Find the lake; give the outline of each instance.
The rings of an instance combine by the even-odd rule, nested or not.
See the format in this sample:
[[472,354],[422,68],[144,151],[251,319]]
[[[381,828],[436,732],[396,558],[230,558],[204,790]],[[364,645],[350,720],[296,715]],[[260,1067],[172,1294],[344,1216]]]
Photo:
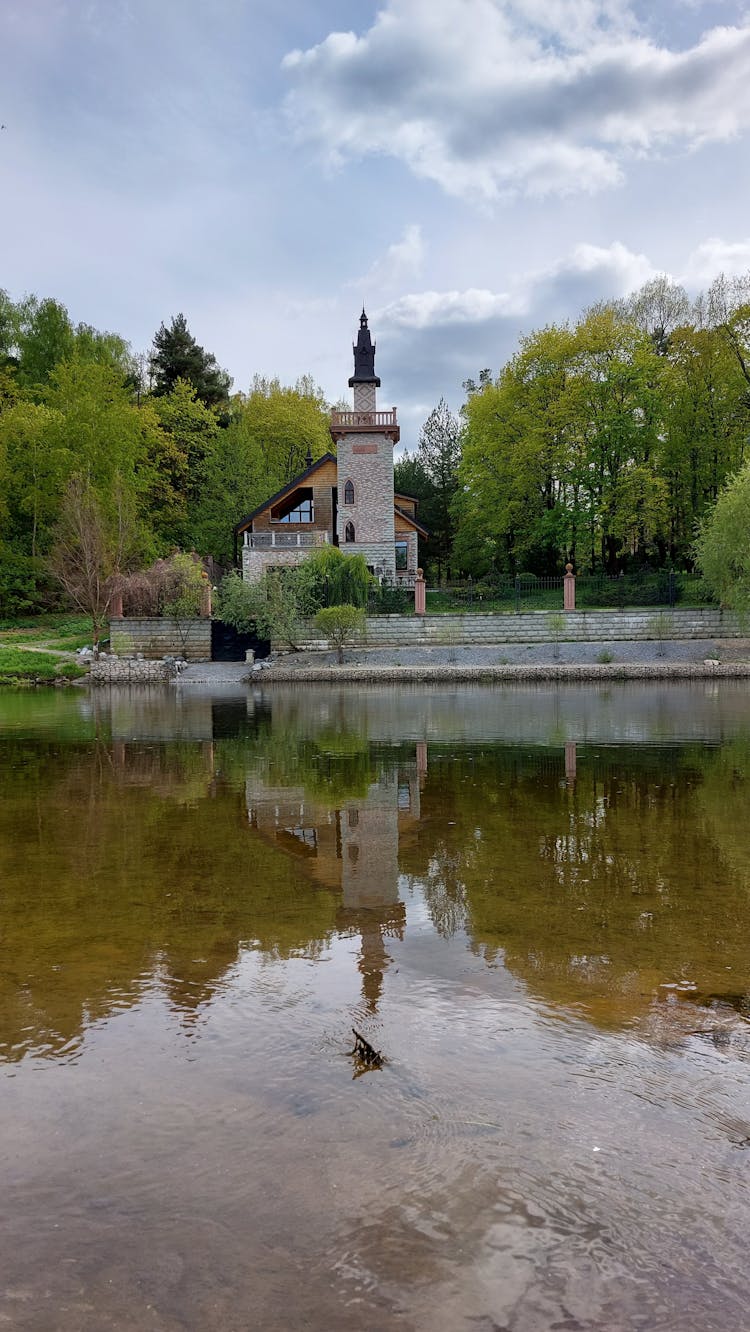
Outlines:
[[[471,1332],[747,1330],[750,1132],[750,690],[744,681],[581,686],[272,688],[0,692],[0,1328],[64,1332],[282,1329]],[[355,1028],[383,1058],[376,1068],[353,1053]]]

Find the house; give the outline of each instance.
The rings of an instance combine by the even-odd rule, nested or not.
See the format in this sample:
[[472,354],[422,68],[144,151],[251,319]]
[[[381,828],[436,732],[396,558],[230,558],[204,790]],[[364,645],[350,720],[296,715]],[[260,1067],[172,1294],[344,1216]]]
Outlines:
[[298,565],[314,548],[331,543],[352,554],[363,554],[370,571],[383,580],[412,584],[418,565],[418,537],[428,535],[417,519],[417,499],[394,492],[393,449],[400,437],[396,409],[377,410],[376,392],[381,383],[374,370],[375,349],[363,308],[354,353],[354,373],[348,382],[353,391],[353,409],[331,413],[330,432],[335,449],[314,462],[309,453],[307,468],[235,526],[235,538],[241,545],[243,578],[255,582],[267,568]]

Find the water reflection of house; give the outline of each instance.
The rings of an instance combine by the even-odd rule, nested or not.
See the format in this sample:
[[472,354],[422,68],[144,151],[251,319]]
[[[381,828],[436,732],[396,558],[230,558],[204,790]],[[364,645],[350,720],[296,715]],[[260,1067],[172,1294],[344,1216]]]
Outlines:
[[302,787],[270,786],[262,771],[247,778],[246,795],[249,821],[261,836],[298,861],[301,871],[319,886],[342,894],[335,924],[343,934],[360,934],[361,944],[359,963],[364,1001],[370,1012],[376,1009],[389,960],[386,941],[389,936],[403,938],[405,908],[398,891],[399,839],[418,823],[420,816],[420,777],[426,763],[423,745],[413,761],[384,767],[362,795],[344,799],[337,809],[309,796]]

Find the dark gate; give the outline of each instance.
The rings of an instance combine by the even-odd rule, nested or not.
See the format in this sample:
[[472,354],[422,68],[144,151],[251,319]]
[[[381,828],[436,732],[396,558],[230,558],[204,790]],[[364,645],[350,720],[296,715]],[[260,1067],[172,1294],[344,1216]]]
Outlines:
[[211,620],[211,661],[238,662],[245,660],[247,650],[252,649],[258,659],[268,657],[270,650],[270,642],[259,638],[255,633],[240,633],[234,627],[219,620]]

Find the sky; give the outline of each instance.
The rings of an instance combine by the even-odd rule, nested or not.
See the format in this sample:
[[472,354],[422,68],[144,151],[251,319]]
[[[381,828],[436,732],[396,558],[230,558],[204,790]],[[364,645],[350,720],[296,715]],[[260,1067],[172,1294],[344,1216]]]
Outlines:
[[160,323],[183,311],[194,336],[233,376],[235,389],[247,390],[255,373],[290,382],[310,372],[331,401],[347,396],[353,338],[364,302],[376,342],[381,406],[399,406],[403,446],[414,448],[423,420],[442,395],[457,409],[465,379],[487,366],[495,373],[532,329],[575,316],[594,301],[624,295],[663,272],[697,292],[718,275],[750,271],[750,7],[728,0],[465,0],[215,0],[4,0],[0,9],[0,283],[15,300],[29,292],[62,300],[73,319],[125,335],[136,352],[147,350]]

